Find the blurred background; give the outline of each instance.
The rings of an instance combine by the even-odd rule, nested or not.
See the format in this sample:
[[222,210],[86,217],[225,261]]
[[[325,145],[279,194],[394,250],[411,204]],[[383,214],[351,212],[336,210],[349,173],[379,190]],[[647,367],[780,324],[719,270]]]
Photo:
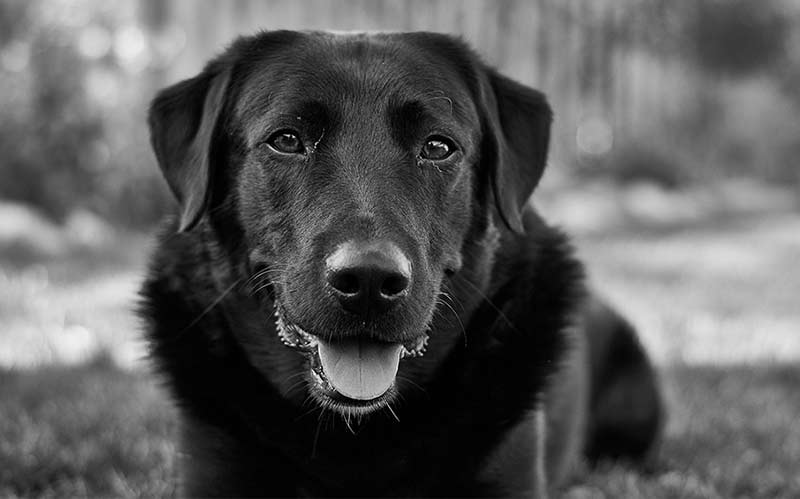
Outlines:
[[618,464],[587,474],[569,491],[570,497],[800,497],[800,395],[794,390],[800,379],[800,0],[537,0],[242,0],[236,1],[0,0],[0,463],[0,495],[171,495],[175,452],[173,410],[147,371],[139,324],[132,311],[155,223],[174,206],[150,151],[145,119],[148,102],[158,88],[193,75],[236,36],[263,29],[430,30],[461,35],[502,72],[546,92],[556,113],[550,165],[533,201],[547,217],[574,234],[579,254],[588,262],[592,284],[633,320],[661,369],[671,413],[664,452],[655,471],[644,475]]

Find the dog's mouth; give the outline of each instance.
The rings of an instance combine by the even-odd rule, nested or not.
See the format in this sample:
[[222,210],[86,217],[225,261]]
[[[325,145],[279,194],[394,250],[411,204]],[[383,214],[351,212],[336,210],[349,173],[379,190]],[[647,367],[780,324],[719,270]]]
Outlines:
[[415,339],[404,343],[386,342],[369,338],[357,337],[330,341],[308,332],[287,318],[283,308],[276,304],[275,309],[276,328],[280,339],[284,345],[308,356],[310,363],[311,392],[323,406],[348,414],[364,415],[388,405],[395,393],[395,380],[401,359],[409,357],[417,357],[424,354],[428,339],[428,334],[422,334]]

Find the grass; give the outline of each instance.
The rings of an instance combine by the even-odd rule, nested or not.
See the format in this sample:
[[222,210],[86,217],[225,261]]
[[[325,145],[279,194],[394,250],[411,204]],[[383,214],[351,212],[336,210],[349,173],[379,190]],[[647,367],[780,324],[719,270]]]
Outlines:
[[0,496],[53,497],[96,496],[163,496],[172,494],[175,452],[174,437],[175,420],[172,408],[151,380],[143,374],[120,370],[107,358],[100,358],[87,364],[70,367],[46,367],[33,371],[0,371],[0,399],[2,403],[0,425]]
[[[175,453],[175,413],[153,380],[140,372],[121,370],[107,359],[79,366],[42,368],[34,372],[0,371],[0,398],[3,402],[0,434],[0,496],[55,497],[78,496],[165,496],[174,493]],[[800,476],[797,472],[800,450],[800,369],[786,366],[758,367],[683,367],[666,369],[665,374],[671,417],[665,442],[653,468],[647,471],[609,462],[585,474],[565,493],[567,498],[800,498]]]
[[670,419],[665,440],[653,469],[645,473],[638,469],[608,463],[580,478],[582,483],[568,490],[567,497],[651,498],[800,498],[800,476],[797,471],[800,458],[800,394],[796,389],[800,381],[800,368],[786,366],[756,367],[750,366],[702,367],[683,366],[670,368],[663,373],[667,387]]
[[[632,319],[661,369],[669,411],[665,442],[653,466],[647,471],[609,462],[593,470],[586,470],[566,493],[568,498],[715,498],[800,498],[800,362],[800,311],[796,305],[800,290],[800,238],[800,217],[787,215],[649,232],[621,232],[608,237],[589,234],[577,237],[579,252],[588,263],[593,284]],[[0,252],[0,496],[171,496],[175,469],[175,414],[163,393],[130,352],[129,345],[135,345],[137,325],[130,311],[147,244],[144,238],[124,238],[95,253],[78,252],[53,258],[38,257],[25,251]],[[76,353],[74,344],[83,341],[84,348]]]

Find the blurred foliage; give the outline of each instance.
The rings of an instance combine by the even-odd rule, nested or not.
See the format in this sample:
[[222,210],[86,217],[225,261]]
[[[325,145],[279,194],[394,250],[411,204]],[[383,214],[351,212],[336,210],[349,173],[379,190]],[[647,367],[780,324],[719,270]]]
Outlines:
[[785,62],[797,15],[791,0],[697,0],[690,2],[676,2],[669,0],[647,0],[625,3],[624,21],[616,31],[616,37],[626,43],[637,42],[662,56],[678,55],[701,70],[718,76],[745,77],[761,71],[770,71]]
[[42,56],[32,58],[28,83],[28,113],[13,113],[0,124],[0,147],[3,151],[4,175],[2,194],[9,197],[24,200],[43,207],[52,215],[59,215],[69,208],[76,197],[85,197],[96,189],[91,147],[104,135],[102,118],[87,105],[81,82],[83,62],[74,51],[58,43],[56,37],[43,37],[35,40],[29,50]]
[[651,101],[633,111],[648,115],[644,120],[630,120],[626,127],[614,129],[614,146],[607,154],[593,155],[579,149],[577,158],[578,172],[592,177],[606,175],[623,182],[646,180],[672,189],[700,181],[712,181],[732,177],[748,177],[800,187],[800,122],[795,118],[800,110],[800,3],[780,0],[700,0],[693,2],[673,2],[669,0],[649,0],[640,2],[627,2],[620,8],[622,21],[608,26],[615,44],[648,54],[638,76],[645,81],[638,87],[627,88],[631,94],[644,93]]
[[719,74],[731,76],[746,76],[759,71],[772,68],[777,64],[783,62],[791,26],[789,20],[779,8],[775,1],[763,0],[756,2],[749,0],[703,0],[681,4],[686,9],[685,52],[701,68]]
[[191,0],[129,2],[124,0],[0,0],[0,198],[26,202],[63,222],[76,208],[89,210],[122,225],[152,224],[173,203],[156,167],[148,141],[145,119],[146,105],[156,89],[194,71],[233,36],[260,27],[359,29],[431,29],[461,34],[503,70],[548,92],[557,114],[553,155],[575,179],[587,172],[622,181],[645,180],[672,187],[733,176],[744,176],[800,185],[800,121],[800,59],[799,6],[789,0],[700,0],[696,2],[585,0],[555,0],[454,3],[446,1],[341,0],[335,6],[316,0],[295,3],[279,0],[209,3],[199,10]]
[[595,178],[599,176],[612,177],[621,184],[634,184],[640,182],[651,182],[668,189],[674,189],[683,187],[690,183],[691,175],[677,159],[657,144],[631,143],[614,148],[608,155],[585,158],[579,162],[579,170],[585,178]]
[[132,225],[152,222],[163,212],[170,201],[152,164],[146,133],[143,109],[154,84],[136,57],[135,10],[118,9],[119,5],[86,2],[82,5],[42,1],[16,2],[0,1],[0,88],[0,107],[3,117],[0,130],[0,197],[35,205],[56,220],[63,220],[76,208],[89,209],[111,219]]

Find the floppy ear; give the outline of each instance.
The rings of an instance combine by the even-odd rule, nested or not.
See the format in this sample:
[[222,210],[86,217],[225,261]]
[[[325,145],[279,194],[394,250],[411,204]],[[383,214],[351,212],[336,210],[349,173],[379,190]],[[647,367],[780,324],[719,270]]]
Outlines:
[[163,174],[181,207],[179,232],[187,231],[195,226],[202,216],[209,199],[209,181],[211,177],[213,137],[219,122],[229,78],[229,71],[207,68],[198,76],[178,83],[161,91],[152,102],[148,117],[152,146]]
[[493,150],[488,156],[494,160],[490,179],[498,211],[505,224],[514,232],[523,232],[522,209],[541,178],[547,158],[552,112],[544,95],[538,91],[518,83],[500,74],[495,69],[487,69],[483,87],[483,100],[485,116],[485,139]]

